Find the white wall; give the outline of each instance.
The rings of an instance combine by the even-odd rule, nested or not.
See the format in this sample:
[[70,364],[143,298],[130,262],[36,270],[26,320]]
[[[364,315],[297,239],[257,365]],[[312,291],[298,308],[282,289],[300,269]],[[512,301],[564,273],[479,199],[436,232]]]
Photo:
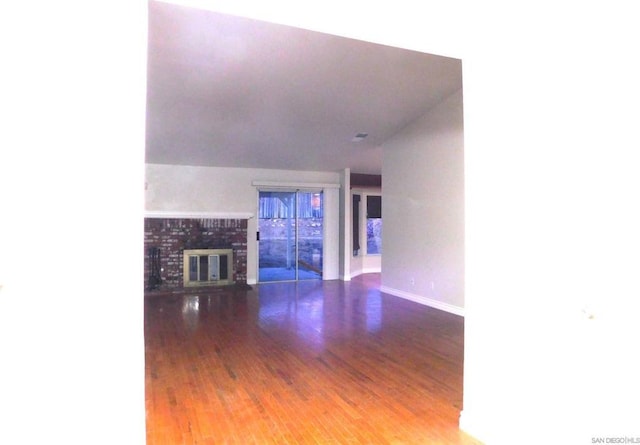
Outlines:
[[384,291],[455,313],[462,314],[464,306],[464,150],[462,92],[458,91],[450,96],[383,146],[383,232],[382,283]]
[[146,197],[145,209],[150,212],[205,213],[250,216],[248,224],[247,267],[247,282],[255,285],[257,278],[257,244],[255,234],[257,230],[257,214],[258,187],[254,186],[254,181],[298,184],[335,184],[336,187],[326,187],[324,201],[325,209],[324,226],[323,279],[337,279],[339,275],[339,198],[337,186],[340,184],[340,174],[336,172],[318,172],[260,169],[250,169],[146,164]]
[[349,281],[351,279],[350,275],[352,252],[352,225],[351,227],[352,216],[350,184],[350,169],[346,168],[341,172],[340,211],[339,215],[340,225],[339,237],[340,241],[340,267],[339,272],[341,280]]
[[558,2],[524,11],[513,10],[499,20],[480,21],[490,32],[476,32],[463,61],[465,129],[466,235],[465,367],[463,427],[490,444],[589,443],[596,437],[639,437],[640,401],[638,338],[640,290],[640,178],[638,164],[640,108],[640,61],[636,55],[640,34],[632,4],[561,6]]
[[363,253],[357,256],[352,256],[351,263],[351,269],[350,278],[353,278],[359,275],[370,273],[381,273],[381,261],[382,255],[379,254],[375,255],[366,255]]
[[143,206],[146,46],[146,2],[110,2],[99,5],[51,3],[27,4],[18,2],[4,5],[0,20],[0,45],[4,59],[0,87],[2,126],[0,140],[0,444],[145,444],[145,430],[143,307]]

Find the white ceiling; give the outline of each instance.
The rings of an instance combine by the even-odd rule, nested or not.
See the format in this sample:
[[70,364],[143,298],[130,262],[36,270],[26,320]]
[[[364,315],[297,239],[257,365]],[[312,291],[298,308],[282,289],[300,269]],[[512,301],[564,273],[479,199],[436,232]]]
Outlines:
[[[460,60],[421,53],[275,24],[152,1],[149,12],[149,43],[146,158],[147,163],[333,171],[349,168],[356,173],[380,174],[382,161],[381,144],[450,94],[462,87]],[[368,137],[360,142],[352,142],[353,137],[359,132],[368,133]]]

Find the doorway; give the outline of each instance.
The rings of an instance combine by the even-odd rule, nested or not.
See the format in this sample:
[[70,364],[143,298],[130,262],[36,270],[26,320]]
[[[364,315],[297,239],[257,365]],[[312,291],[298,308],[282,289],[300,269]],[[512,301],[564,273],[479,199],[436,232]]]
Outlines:
[[323,251],[323,191],[304,191],[297,190],[293,191],[259,191],[258,252],[258,282],[291,281],[322,279]]

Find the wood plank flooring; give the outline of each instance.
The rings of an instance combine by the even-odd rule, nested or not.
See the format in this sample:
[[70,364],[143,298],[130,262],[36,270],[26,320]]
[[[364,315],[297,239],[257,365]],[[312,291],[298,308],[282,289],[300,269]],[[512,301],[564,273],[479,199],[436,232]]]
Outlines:
[[203,291],[196,294],[145,298],[147,444],[479,444],[458,430],[458,418],[462,405],[463,318],[379,292],[379,275],[363,275],[350,282],[335,281],[261,284],[250,290]]

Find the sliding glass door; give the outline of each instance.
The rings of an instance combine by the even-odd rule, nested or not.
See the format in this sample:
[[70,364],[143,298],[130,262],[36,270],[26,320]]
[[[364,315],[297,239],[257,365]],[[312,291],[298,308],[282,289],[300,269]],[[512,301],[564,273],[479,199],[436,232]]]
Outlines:
[[259,282],[322,279],[323,212],[323,192],[297,191],[259,191],[259,258]]

